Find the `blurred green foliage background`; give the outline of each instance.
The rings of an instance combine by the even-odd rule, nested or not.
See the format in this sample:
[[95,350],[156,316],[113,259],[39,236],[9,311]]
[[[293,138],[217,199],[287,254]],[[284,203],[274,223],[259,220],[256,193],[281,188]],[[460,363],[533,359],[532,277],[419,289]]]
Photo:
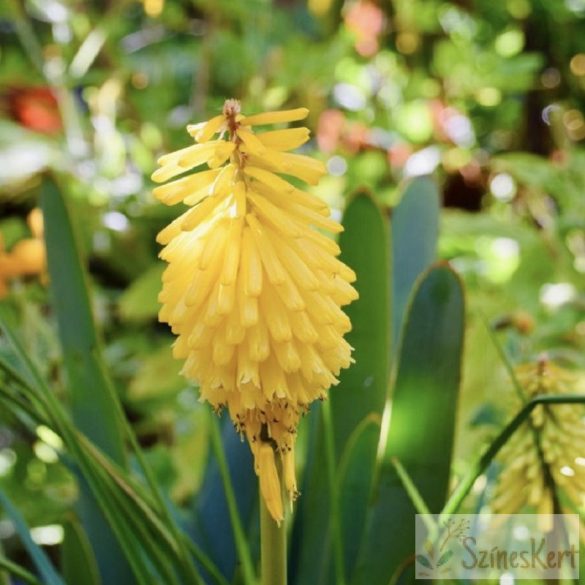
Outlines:
[[[90,272],[95,314],[105,341],[105,359],[127,414],[163,489],[187,514],[201,486],[209,448],[208,418],[193,389],[178,374],[179,366],[170,356],[171,333],[157,322],[157,298],[162,270],[154,235],[177,214],[153,200],[149,178],[158,155],[189,143],[184,125],[214,116],[228,97],[241,99],[244,112],[308,106],[313,137],[307,151],[325,160],[330,174],[315,190],[340,214],[354,191],[365,188],[388,213],[398,202],[406,179],[433,174],[442,194],[439,254],[460,273],[467,291],[467,333],[454,462],[455,476],[464,473],[471,457],[507,418],[512,392],[508,377],[490,340],[486,322],[494,328],[513,362],[529,361],[544,350],[557,362],[579,372],[585,369],[585,8],[584,0],[396,0],[392,1],[292,0],[6,0],[0,4],[0,235],[0,281],[8,286],[4,300],[19,317],[19,330],[34,358],[57,388],[62,388],[62,360],[43,274],[14,276],[3,270],[1,255],[24,238],[35,237],[25,219],[37,203],[44,172],[57,171],[66,181]],[[0,485],[37,529],[37,541],[50,547],[61,542],[60,529],[78,494],[74,479],[44,441],[27,433],[6,413],[0,413]],[[8,524],[0,522],[0,538],[13,557],[21,554]]]

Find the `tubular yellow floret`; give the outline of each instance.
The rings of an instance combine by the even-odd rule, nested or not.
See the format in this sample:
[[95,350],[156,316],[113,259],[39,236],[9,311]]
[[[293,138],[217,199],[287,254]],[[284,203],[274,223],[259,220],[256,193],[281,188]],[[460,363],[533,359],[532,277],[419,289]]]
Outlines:
[[210,138],[224,127],[225,127],[225,117],[222,115],[218,115],[206,122],[199,124],[187,126],[187,130],[192,137],[199,143],[207,142]]
[[[299,121],[308,115],[306,108],[244,116],[237,100],[227,100],[222,114],[204,123],[187,126],[196,143],[159,159],[160,168],[153,174],[153,180],[166,183],[154,189],[154,195],[167,206],[182,202],[190,208],[159,233],[157,240],[165,246],[160,255],[168,264],[162,279],[160,320],[168,323],[177,337],[172,354],[185,362],[181,373],[199,384],[201,397],[217,410],[227,407],[237,430],[247,438],[254,455],[261,493],[271,514],[278,523],[283,519],[282,482],[292,503],[297,494],[294,460],[294,447],[298,422],[313,400],[325,398],[327,389],[337,382],[338,373],[352,362],[350,345],[342,338],[351,325],[340,307],[357,298],[354,272],[335,257],[341,252],[334,241],[316,229],[337,233],[343,228],[331,218],[328,207],[318,198],[297,188],[280,175],[289,175],[314,184],[326,171],[322,163],[306,156],[288,153],[310,139],[307,128],[281,129],[255,134],[252,126]],[[177,177],[199,166],[198,172]]]
[[294,128],[291,129],[271,131],[262,133],[257,136],[258,140],[266,147],[279,151],[287,151],[299,147],[309,140],[310,133],[308,129],[304,128]]
[[306,118],[309,112],[308,108],[299,108],[283,111],[267,112],[250,116],[244,117],[241,122],[242,126],[261,125],[284,123],[302,120]]
[[260,490],[269,511],[276,522],[279,523],[284,519],[280,482],[275,462],[275,454],[271,445],[266,443],[259,446],[259,454],[257,458],[257,470],[260,480]]

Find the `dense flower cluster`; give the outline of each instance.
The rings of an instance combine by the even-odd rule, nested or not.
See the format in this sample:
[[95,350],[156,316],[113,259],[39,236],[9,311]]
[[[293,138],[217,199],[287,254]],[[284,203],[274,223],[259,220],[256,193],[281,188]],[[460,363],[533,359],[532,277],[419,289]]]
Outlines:
[[[502,450],[501,457],[505,467],[500,475],[492,507],[495,513],[516,513],[525,507],[534,507],[539,514],[561,513],[554,507],[553,490],[561,490],[576,508],[585,504],[585,422],[583,408],[574,404],[541,404],[533,410],[529,421],[520,428]],[[575,380],[571,374],[543,358],[538,363],[522,365],[517,370],[517,376],[525,391],[527,400],[539,395],[570,394],[574,392]]]
[[[169,264],[163,276],[160,319],[168,323],[178,337],[174,345],[174,357],[186,360],[182,373],[199,384],[201,397],[218,410],[226,405],[238,431],[246,436],[254,455],[261,491],[272,516],[278,521],[284,518],[279,476],[280,466],[291,498],[296,496],[294,449],[296,429],[301,416],[313,400],[325,398],[341,369],[351,365],[351,348],[342,336],[352,327],[341,307],[357,298],[354,272],[335,257],[341,252],[335,241],[318,231],[341,232],[342,226],[331,218],[329,209],[321,200],[280,177],[280,173],[315,185],[326,171],[322,163],[306,156],[287,152],[307,142],[310,133],[306,128],[291,128],[255,133],[253,127],[301,120],[309,113],[305,108],[243,116],[237,100],[227,100],[221,114],[204,123],[187,127],[196,144],[159,158],[160,167],[153,175],[154,181],[167,183],[154,189],[155,196],[166,205],[184,203],[190,208],[159,233],[158,240],[165,247],[160,256]],[[195,174],[183,174],[204,164],[206,168]]]

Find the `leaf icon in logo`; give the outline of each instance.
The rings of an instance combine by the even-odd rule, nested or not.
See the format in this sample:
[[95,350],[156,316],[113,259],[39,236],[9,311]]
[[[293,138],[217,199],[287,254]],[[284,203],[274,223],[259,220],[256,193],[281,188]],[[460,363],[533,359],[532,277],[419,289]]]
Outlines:
[[432,570],[433,568],[432,564],[430,562],[425,555],[421,555],[420,554],[416,556],[416,560],[422,565],[427,568]]
[[437,567],[439,567],[447,563],[453,555],[454,554],[452,550],[447,550],[439,559],[437,562]]

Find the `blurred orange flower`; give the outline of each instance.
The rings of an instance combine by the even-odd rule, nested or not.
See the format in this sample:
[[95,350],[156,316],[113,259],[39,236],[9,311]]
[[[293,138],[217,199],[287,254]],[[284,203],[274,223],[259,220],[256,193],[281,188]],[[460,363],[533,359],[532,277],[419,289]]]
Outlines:
[[379,37],[383,31],[385,22],[384,13],[375,3],[368,0],[359,0],[350,7],[345,16],[345,22],[346,26],[355,36],[355,48],[358,53],[365,57],[370,57],[377,53],[379,49]]
[[9,292],[8,281],[24,276],[30,276],[39,275],[44,281],[46,269],[46,253],[43,238],[43,220],[41,210],[35,207],[28,216],[27,221],[33,237],[23,239],[16,243],[10,251],[6,251],[1,233],[0,236],[0,299],[5,297]]
[[57,101],[51,89],[47,87],[32,87],[28,88],[12,88],[9,92],[8,97],[8,101],[11,117],[27,128],[41,133],[50,134],[54,134],[60,132],[62,128],[62,124]]

